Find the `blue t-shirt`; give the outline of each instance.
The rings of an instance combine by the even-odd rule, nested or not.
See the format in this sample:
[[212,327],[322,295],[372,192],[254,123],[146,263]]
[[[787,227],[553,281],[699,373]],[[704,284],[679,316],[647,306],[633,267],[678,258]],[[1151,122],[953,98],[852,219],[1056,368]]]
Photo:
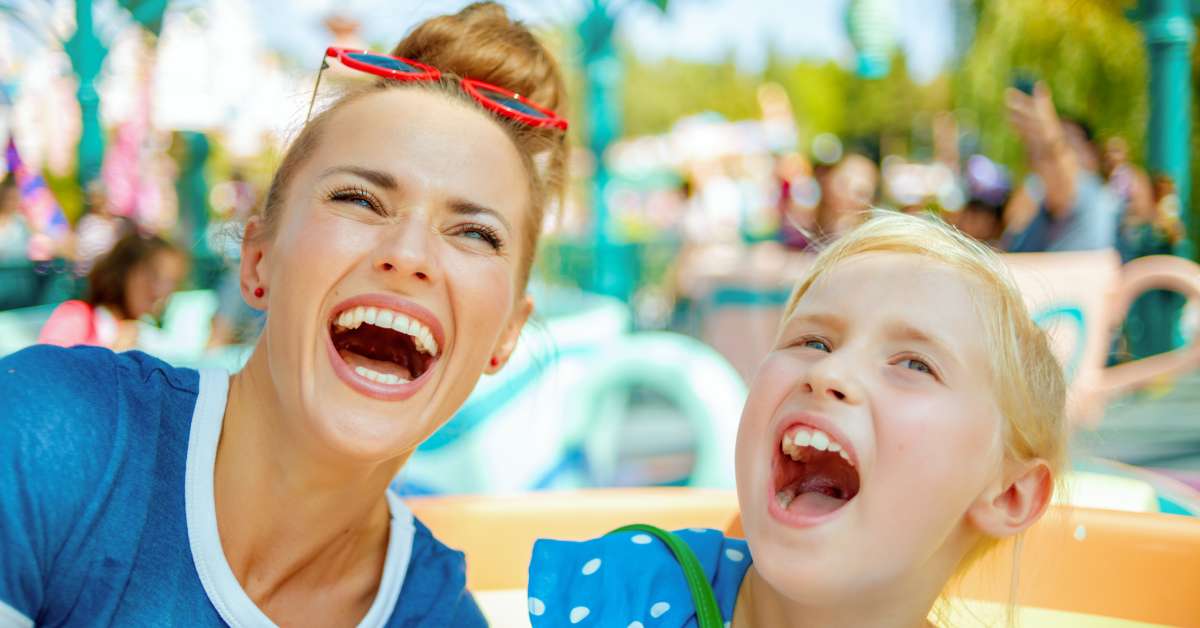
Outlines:
[[[213,498],[213,471],[228,389],[226,372],[179,369],[137,351],[118,355],[101,348],[36,346],[0,360],[0,626],[60,625],[187,626],[273,626],[240,587],[221,550]],[[388,550],[377,596],[360,626],[486,626],[486,622],[466,588],[464,555],[441,545],[394,494],[388,493],[391,521]]]
[[1122,206],[1120,200],[1094,172],[1081,171],[1077,177],[1075,201],[1067,215],[1060,218],[1054,218],[1045,205],[1045,190],[1042,180],[1036,175],[1031,175],[1026,179],[1025,188],[1038,207],[1037,213],[1028,225],[1020,232],[1006,234],[1005,249],[1010,252],[1056,252],[1094,250],[1116,247]]
[[[676,628],[697,626],[693,601],[681,566],[665,544],[651,535],[639,532],[620,532],[584,542],[549,540],[535,542],[529,575],[529,613],[533,628],[567,626]],[[675,532],[695,553],[712,587],[724,622],[731,623],[738,592],[752,560],[745,540],[726,537],[716,529],[683,529]]]

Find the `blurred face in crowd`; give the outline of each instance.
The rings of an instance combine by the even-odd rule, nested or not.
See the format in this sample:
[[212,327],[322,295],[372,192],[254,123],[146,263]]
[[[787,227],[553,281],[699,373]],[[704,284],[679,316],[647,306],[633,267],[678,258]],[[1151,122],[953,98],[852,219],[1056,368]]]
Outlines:
[[162,250],[132,269],[127,277],[125,287],[125,312],[130,319],[139,319],[146,315],[157,316],[161,315],[168,299],[178,287],[187,269],[186,261],[180,253],[170,250]]
[[827,234],[841,234],[861,221],[861,213],[870,208],[873,201],[878,183],[878,171],[874,163],[864,156],[852,154],[848,156],[831,171],[826,179],[828,183],[822,193],[825,198],[819,220],[822,230]]

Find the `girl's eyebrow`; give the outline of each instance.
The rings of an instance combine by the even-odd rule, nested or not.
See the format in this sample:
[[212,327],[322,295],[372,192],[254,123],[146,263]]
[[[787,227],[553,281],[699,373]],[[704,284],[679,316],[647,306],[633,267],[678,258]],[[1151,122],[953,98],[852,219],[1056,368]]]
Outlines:
[[903,321],[890,321],[886,328],[888,335],[897,339],[917,342],[931,347],[938,353],[958,361],[958,354],[952,349],[953,345],[947,342],[934,333],[927,332]]
[[814,312],[802,313],[794,313],[788,320],[784,326],[785,330],[790,328],[799,323],[805,323],[825,328],[828,328],[836,332],[841,332],[845,330],[846,326],[844,319],[836,314]]

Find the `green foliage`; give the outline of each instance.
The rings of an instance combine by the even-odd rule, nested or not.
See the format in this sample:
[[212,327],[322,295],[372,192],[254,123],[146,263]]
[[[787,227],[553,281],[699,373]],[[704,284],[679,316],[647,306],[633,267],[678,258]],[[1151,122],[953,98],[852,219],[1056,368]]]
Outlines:
[[1004,107],[1004,90],[1011,85],[1015,72],[1030,72],[1049,86],[1059,110],[1087,121],[1100,137],[1119,135],[1128,139],[1135,158],[1142,154],[1148,111],[1148,67],[1141,32],[1124,14],[1127,3],[1122,0],[992,0],[979,3],[979,23],[974,42],[955,78],[955,105],[976,112],[984,152],[1019,169],[1025,167],[1022,149],[1010,127]]
[[879,80],[864,79],[831,61],[786,61],[772,54],[762,74],[748,74],[740,71],[732,61],[710,64],[670,59],[650,65],[626,53],[623,104],[625,134],[631,136],[666,132],[681,117],[707,111],[716,112],[731,120],[756,118],[761,115],[756,96],[757,87],[767,81],[783,86],[791,101],[802,137],[810,137],[816,133],[831,132],[850,137],[907,134],[912,127],[914,118],[946,108],[950,102],[944,80],[920,86],[908,75],[906,59],[898,53],[893,61],[893,72]]

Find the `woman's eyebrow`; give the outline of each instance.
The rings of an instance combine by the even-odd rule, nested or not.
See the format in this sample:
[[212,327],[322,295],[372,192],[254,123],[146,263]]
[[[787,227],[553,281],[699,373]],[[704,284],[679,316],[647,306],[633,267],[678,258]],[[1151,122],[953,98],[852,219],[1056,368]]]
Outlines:
[[372,184],[390,191],[398,189],[399,185],[396,178],[392,175],[384,171],[368,168],[356,166],[334,166],[327,169],[321,173],[320,178],[324,178],[336,174],[350,174],[366,180]]
[[499,212],[486,206],[470,201],[463,199],[452,199],[449,204],[452,211],[456,214],[469,216],[482,215],[490,216],[497,220],[507,231],[512,232],[511,226],[505,217]]

